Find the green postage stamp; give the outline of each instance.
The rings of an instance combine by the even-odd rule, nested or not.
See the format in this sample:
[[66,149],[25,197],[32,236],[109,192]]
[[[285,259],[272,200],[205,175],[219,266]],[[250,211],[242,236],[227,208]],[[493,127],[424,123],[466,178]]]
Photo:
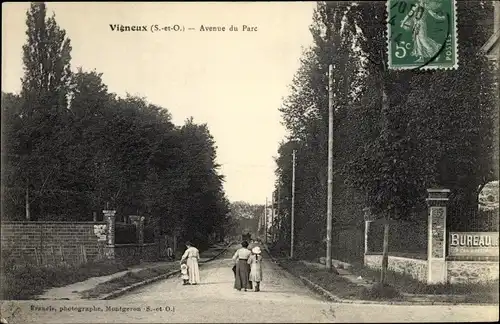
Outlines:
[[389,69],[397,70],[404,69],[456,69],[458,65],[456,6],[455,0],[387,0],[388,56]]

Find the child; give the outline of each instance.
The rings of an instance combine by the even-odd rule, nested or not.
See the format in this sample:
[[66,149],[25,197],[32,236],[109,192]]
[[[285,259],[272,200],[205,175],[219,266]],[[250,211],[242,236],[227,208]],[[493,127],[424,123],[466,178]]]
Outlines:
[[186,263],[181,263],[181,278],[183,281],[183,285],[187,285],[189,280],[188,269],[188,267]]
[[248,259],[248,263],[250,266],[250,281],[255,283],[255,290],[256,292],[260,291],[260,283],[262,280],[262,268],[261,264],[262,260],[261,251],[260,247],[257,246],[252,249],[252,254]]

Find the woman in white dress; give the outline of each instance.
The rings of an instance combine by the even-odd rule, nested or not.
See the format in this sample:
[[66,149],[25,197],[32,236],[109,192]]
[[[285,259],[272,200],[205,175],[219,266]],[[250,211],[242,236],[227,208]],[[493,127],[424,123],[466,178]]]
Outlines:
[[199,250],[196,248],[188,241],[186,244],[187,249],[185,251],[181,259],[181,263],[185,261],[188,267],[189,284],[194,285],[198,284],[200,281],[200,276],[198,262],[199,258],[200,258],[199,254]]
[[255,291],[258,292],[260,291],[260,283],[262,280],[262,260],[261,251],[260,247],[256,246],[250,251],[252,251],[252,255],[248,258],[248,263],[250,266],[250,282],[251,282],[255,283]]

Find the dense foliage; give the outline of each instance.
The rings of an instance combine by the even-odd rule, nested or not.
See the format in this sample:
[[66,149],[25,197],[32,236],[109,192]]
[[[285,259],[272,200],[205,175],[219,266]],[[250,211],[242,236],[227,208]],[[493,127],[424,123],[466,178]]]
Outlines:
[[[303,55],[300,66],[281,109],[284,124],[290,135],[281,145],[276,159],[279,193],[283,228],[280,232],[279,242],[287,245],[289,241],[291,202],[292,150],[297,149],[295,204],[295,221],[297,254],[310,256],[321,252],[326,234],[328,115],[328,65],[333,63],[334,93],[334,228],[355,227],[363,222],[362,208],[368,207],[380,217],[407,219],[414,216],[410,211],[425,208],[426,189],[433,187],[449,188],[452,192],[451,204],[477,208],[479,191],[487,183],[495,179],[492,161],[495,111],[499,105],[494,100],[495,87],[492,64],[478,51],[491,34],[493,10],[490,2],[457,2],[459,58],[459,70],[409,71],[399,72],[388,69],[386,65],[386,2],[318,2],[311,27],[314,43]],[[460,218],[449,219],[465,230],[468,225],[467,213]]]
[[24,74],[21,94],[2,93],[2,190],[2,219],[14,219],[82,221],[93,219],[93,213],[100,219],[103,208],[117,209],[118,221],[127,215],[149,215],[148,224],[156,224],[159,229],[202,244],[211,236],[223,237],[225,226],[228,220],[229,204],[223,190],[223,178],[219,173],[216,161],[216,147],[207,125],[188,120],[180,127],[173,124],[168,109],[151,104],[144,98],[128,96],[121,98],[110,92],[97,71],[71,70],[71,49],[70,40],[52,17],[46,17],[45,3],[33,3],[27,13],[27,42],[23,49]]

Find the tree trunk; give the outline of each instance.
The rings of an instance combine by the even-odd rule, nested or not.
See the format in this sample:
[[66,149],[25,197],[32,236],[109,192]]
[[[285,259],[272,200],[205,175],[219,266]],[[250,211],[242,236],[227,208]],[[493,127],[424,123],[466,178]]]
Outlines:
[[386,275],[388,267],[388,253],[389,233],[389,225],[388,218],[386,218],[384,224],[384,229],[383,246],[382,267],[381,272],[381,276],[380,280],[381,284],[384,284],[386,280]]

